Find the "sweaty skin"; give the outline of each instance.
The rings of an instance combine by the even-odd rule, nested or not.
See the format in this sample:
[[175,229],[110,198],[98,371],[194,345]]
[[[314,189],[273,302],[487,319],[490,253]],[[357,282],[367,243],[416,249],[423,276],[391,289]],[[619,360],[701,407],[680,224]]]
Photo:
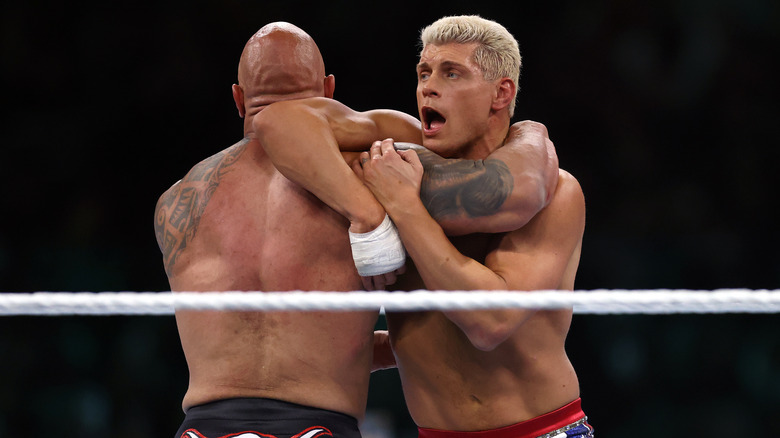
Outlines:
[[[573,312],[569,311],[507,310],[388,313],[389,343],[395,356],[410,414],[419,427],[447,430],[466,431],[490,430],[514,424],[556,410],[579,397],[578,379],[564,348]],[[393,289],[408,290],[572,290],[580,256],[585,223],[585,199],[576,178],[561,169],[550,203],[523,227],[502,233],[469,235],[449,238],[426,209],[420,194],[424,170],[417,154],[395,150],[390,141],[375,142],[370,151],[361,155],[359,173],[396,224],[409,256],[414,262]],[[418,105],[424,125],[424,146],[442,156],[480,160],[501,149],[509,118],[507,109],[512,87],[504,80],[486,81],[473,61],[474,44],[449,43],[424,46],[418,67]],[[426,124],[426,111],[431,109],[443,115]],[[460,122],[472,124],[470,129],[462,130]]]
[[[258,139],[251,120],[269,103],[290,99],[333,96],[333,76],[326,77],[321,55],[310,36],[288,23],[274,23],[263,28],[248,41],[239,64],[238,83],[232,89],[239,113],[244,119],[244,139],[198,164],[159,198],[155,213],[155,230],[172,291],[275,291],[298,290],[349,291],[361,289],[361,280],[354,266],[347,234],[348,221],[309,193],[280,174],[272,164]],[[236,397],[267,397],[340,412],[361,419],[364,414],[372,359],[373,329],[379,312],[220,312],[176,311],[176,319],[190,374],[189,386],[182,403],[183,409],[215,400]]]

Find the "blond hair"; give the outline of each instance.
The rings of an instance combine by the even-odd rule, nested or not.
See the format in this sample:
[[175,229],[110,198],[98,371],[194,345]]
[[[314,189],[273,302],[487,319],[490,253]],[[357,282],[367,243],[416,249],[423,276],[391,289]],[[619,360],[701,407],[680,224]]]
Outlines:
[[445,16],[421,30],[420,41],[423,49],[429,44],[440,45],[452,43],[462,44],[477,43],[473,57],[476,64],[482,71],[484,79],[490,81],[506,77],[512,80],[515,85],[515,94],[509,106],[509,116],[513,117],[514,113],[517,92],[519,88],[519,78],[522,62],[518,43],[508,30],[497,22],[475,15],[465,16]]

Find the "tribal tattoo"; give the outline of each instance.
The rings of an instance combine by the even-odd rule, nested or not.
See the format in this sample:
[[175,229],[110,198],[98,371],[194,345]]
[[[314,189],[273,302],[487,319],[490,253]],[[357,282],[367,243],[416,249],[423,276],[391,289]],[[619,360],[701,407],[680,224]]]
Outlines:
[[158,244],[162,252],[166,273],[170,276],[173,267],[178,257],[194,237],[198,227],[200,219],[212,195],[220,183],[221,178],[230,171],[232,166],[244,151],[249,140],[245,139],[235,145],[216,154],[202,161],[193,167],[187,175],[162,195],[157,204],[155,218],[155,232]]

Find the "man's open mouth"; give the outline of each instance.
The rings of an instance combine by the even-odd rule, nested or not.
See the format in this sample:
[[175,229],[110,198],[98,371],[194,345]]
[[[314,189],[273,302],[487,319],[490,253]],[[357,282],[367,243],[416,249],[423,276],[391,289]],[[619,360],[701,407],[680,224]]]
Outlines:
[[434,131],[441,127],[446,122],[446,118],[437,111],[432,108],[428,107],[423,107],[422,113],[423,123],[426,131]]

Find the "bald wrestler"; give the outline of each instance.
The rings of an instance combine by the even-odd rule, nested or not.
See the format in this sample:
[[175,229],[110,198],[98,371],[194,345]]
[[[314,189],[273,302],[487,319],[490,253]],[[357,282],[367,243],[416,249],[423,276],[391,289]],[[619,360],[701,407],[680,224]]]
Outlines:
[[[274,167],[257,139],[252,120],[264,107],[276,101],[313,97],[333,97],[334,76],[326,76],[321,54],[309,35],[289,23],[273,23],[261,28],[247,43],[239,61],[238,84],[233,85],[233,95],[240,116],[244,118],[244,139],[199,163],[160,197],[155,210],[155,231],[172,291],[281,291],[296,290],[353,291],[361,288],[361,280],[353,262],[347,228],[359,233],[369,232],[378,225],[354,216],[346,219],[299,186],[284,178]],[[220,437],[241,432],[264,436],[313,438],[320,435],[359,437],[358,421],[364,414],[372,360],[373,330],[379,311],[334,313],[176,311],[176,317],[182,345],[189,369],[189,386],[182,403],[186,416],[176,437]],[[372,133],[375,139],[392,135],[419,141],[419,125],[395,118]],[[362,193],[373,198],[365,185]]]
[[[390,343],[397,362],[407,406],[422,438],[477,438],[592,437],[592,430],[581,407],[578,378],[564,348],[572,317],[571,310],[542,311],[519,309],[480,311],[414,312],[387,315]],[[429,289],[436,290],[573,290],[580,257],[585,223],[584,195],[575,177],[561,169],[556,188],[548,205],[521,228],[498,234],[474,234],[450,239],[424,206],[420,195],[423,167],[416,153],[395,150],[391,141],[376,142],[360,159],[364,180],[396,225],[416,269],[401,277],[397,286],[401,290]],[[423,45],[418,65],[417,104],[423,127],[423,146],[441,156],[480,160],[501,149],[513,113],[521,60],[516,40],[502,25],[476,16],[445,17],[423,30],[420,38]]]

